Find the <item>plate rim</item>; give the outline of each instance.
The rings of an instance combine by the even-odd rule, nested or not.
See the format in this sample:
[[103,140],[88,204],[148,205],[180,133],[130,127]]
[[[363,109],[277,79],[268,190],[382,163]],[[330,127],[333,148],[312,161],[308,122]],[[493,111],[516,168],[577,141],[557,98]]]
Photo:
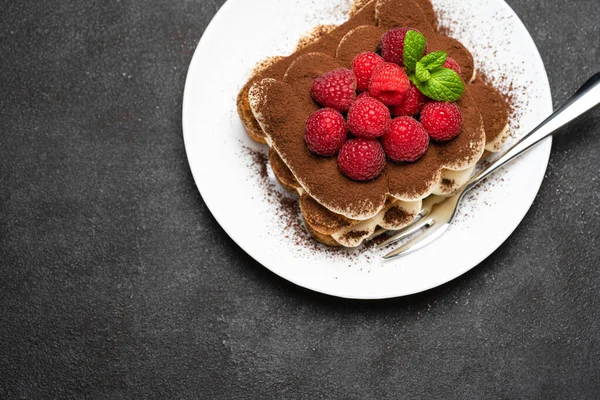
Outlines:
[[[241,240],[237,240],[238,235],[224,226],[218,214],[214,212],[213,204],[202,194],[202,180],[193,167],[194,163],[190,153],[191,130],[188,125],[186,116],[188,112],[190,99],[190,87],[189,82],[194,71],[201,58],[200,54],[208,35],[218,23],[227,10],[242,0],[227,0],[216,13],[202,34],[188,67],[184,88],[182,107],[182,128],[186,157],[196,187],[206,206],[222,229],[242,250],[263,267],[272,273],[299,287],[318,293],[342,299],[357,300],[367,300],[372,301],[399,298],[426,292],[446,284],[459,278],[482,263],[501,247],[521,224],[538,196],[540,188],[543,183],[549,163],[553,140],[551,136],[535,147],[545,150],[543,172],[535,183],[535,194],[531,202],[518,215],[518,223],[489,251],[470,266],[458,270],[454,277],[449,279],[432,280],[430,285],[425,285],[417,290],[399,294],[379,296],[375,295],[349,295],[317,287],[304,282],[300,283],[297,279],[280,270],[274,270],[260,260],[258,256],[250,249],[245,246]],[[539,62],[544,73],[540,78],[544,80],[543,85],[547,90],[549,95],[546,101],[546,107],[553,113],[552,91],[550,86],[546,68],[538,48],[529,31],[519,16],[505,0],[497,0],[510,10],[516,18],[515,22],[528,34],[526,40],[530,41],[535,51],[532,55]]]

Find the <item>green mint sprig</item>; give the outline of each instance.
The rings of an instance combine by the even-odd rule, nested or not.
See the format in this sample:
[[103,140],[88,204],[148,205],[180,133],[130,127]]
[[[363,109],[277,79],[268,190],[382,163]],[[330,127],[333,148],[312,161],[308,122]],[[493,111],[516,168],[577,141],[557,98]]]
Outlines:
[[406,33],[404,44],[404,49],[403,58],[404,64],[409,70],[414,71],[416,67],[416,63],[422,58],[426,47],[426,40],[424,36],[418,32],[411,30]]
[[443,67],[444,63],[446,62],[447,56],[446,52],[442,51],[438,51],[427,54],[419,61],[427,70],[432,71],[441,67]]
[[420,82],[425,82],[431,79],[431,74],[421,62],[417,62],[416,65],[415,71],[415,75],[416,79]]
[[464,83],[458,74],[454,70],[443,67],[447,57],[447,53],[443,51],[437,51],[423,56],[426,45],[426,41],[424,36],[418,32],[414,31],[408,31],[405,38],[405,42],[403,58],[404,64],[408,71],[410,79],[417,88],[422,93],[426,96],[438,101],[454,102],[460,99],[465,89]]
[[463,82],[455,71],[447,68],[443,68],[431,73],[429,79],[423,82],[419,80],[415,74],[410,74],[409,76],[410,80],[414,83],[418,90],[426,96],[438,101],[453,102],[459,100],[465,89]]

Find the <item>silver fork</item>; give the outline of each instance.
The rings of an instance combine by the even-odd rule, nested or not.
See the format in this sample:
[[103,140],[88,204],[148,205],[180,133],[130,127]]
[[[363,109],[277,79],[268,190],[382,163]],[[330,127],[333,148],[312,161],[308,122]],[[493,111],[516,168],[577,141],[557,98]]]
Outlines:
[[456,212],[461,201],[469,191],[483,181],[491,174],[570,123],[577,118],[585,114],[600,104],[600,73],[596,73],[560,108],[528,134],[521,139],[497,160],[479,172],[464,186],[453,195],[442,202],[431,206],[424,201],[424,214],[421,218],[417,218],[412,223],[378,246],[380,248],[399,241],[423,229],[423,232],[398,248],[387,254],[382,259],[391,260],[414,252],[426,246],[436,240],[446,232],[456,215]]

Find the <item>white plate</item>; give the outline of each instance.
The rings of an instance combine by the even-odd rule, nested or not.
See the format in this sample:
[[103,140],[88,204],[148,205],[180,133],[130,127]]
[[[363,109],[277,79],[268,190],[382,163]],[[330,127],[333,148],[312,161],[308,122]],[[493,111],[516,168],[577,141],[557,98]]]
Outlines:
[[[391,263],[382,263],[374,250],[332,252],[322,247],[312,248],[297,244],[299,232],[286,228],[278,202],[269,197],[245,146],[266,151],[266,147],[255,144],[247,137],[236,113],[236,96],[256,63],[266,56],[291,54],[298,39],[318,24],[343,22],[350,0],[259,0],[229,0],[216,15],[202,37],[189,68],[183,104],[183,125],[185,145],[192,173],[203,199],[219,223],[235,242],[256,260],[278,275],[300,286],[329,295],[358,299],[380,299],[409,295],[439,286],[463,274],[481,262],[500,246],[520,223],[534,200],[543,179],[550,153],[551,141],[547,141],[489,179],[462,208],[457,222],[441,239],[420,251]],[[434,5],[443,17],[443,22],[473,53],[478,67],[497,80],[497,86],[506,90],[511,83],[519,112],[510,122],[516,138],[523,135],[552,112],[551,95],[545,69],[536,47],[525,27],[509,6],[503,0],[435,0]]]

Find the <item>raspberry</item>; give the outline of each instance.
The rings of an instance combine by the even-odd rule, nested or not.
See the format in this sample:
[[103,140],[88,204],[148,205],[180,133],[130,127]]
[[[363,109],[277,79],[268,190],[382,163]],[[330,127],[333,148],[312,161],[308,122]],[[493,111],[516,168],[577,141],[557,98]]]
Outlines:
[[360,54],[356,56],[352,64],[352,70],[356,78],[357,82],[357,89],[360,91],[364,91],[368,89],[369,82],[375,68],[384,61],[380,56],[375,53],[371,52],[366,52]]
[[[406,34],[409,30],[420,32],[417,30],[412,28],[405,27],[401,28],[395,28],[388,31],[383,35],[381,42],[381,55],[386,62],[396,63],[400,66],[404,66],[403,58],[404,48],[404,42]],[[427,45],[423,55],[428,54]]]
[[404,44],[405,37],[407,32],[414,29],[405,27],[401,28],[395,28],[388,31],[383,35],[381,42],[381,54],[385,61],[388,62],[395,63],[401,66],[404,66],[403,60]]
[[453,70],[458,74],[460,74],[461,71],[460,66],[457,62],[457,61],[450,57],[447,57],[446,61],[443,66],[443,67],[448,68]]
[[459,134],[462,126],[462,117],[460,109],[456,103],[440,102],[430,102],[425,105],[421,112],[421,122],[429,134],[432,139],[441,142],[451,140]]
[[356,79],[353,73],[348,69],[340,69],[328,72],[316,78],[312,83],[311,93],[315,101],[324,107],[330,107],[342,112],[348,111],[356,96]]
[[349,129],[355,136],[367,139],[372,139],[383,135],[388,128],[391,121],[390,111],[386,106],[374,98],[365,96],[358,99],[354,102],[349,111],[347,116]]
[[427,98],[411,83],[410,87],[405,97],[401,103],[397,105],[391,107],[392,115],[397,116],[413,116],[419,114],[421,110],[427,101]]
[[384,168],[386,163],[385,154],[381,145],[377,140],[370,139],[355,138],[347,141],[342,147],[338,156],[338,164],[342,172],[351,179],[359,181],[365,181],[373,179],[380,175]]
[[377,66],[373,73],[369,86],[369,94],[387,105],[395,105],[401,103],[410,86],[410,82],[404,70],[395,64],[386,62]]
[[397,162],[413,162],[419,159],[427,151],[429,144],[429,137],[425,129],[421,123],[411,117],[405,116],[394,119],[391,124],[390,128],[382,138],[382,142],[385,152],[390,159]]
[[347,139],[347,128],[342,114],[331,108],[323,108],[311,115],[308,119],[305,126],[305,139],[310,150],[315,153],[324,156],[332,156],[337,153]]

